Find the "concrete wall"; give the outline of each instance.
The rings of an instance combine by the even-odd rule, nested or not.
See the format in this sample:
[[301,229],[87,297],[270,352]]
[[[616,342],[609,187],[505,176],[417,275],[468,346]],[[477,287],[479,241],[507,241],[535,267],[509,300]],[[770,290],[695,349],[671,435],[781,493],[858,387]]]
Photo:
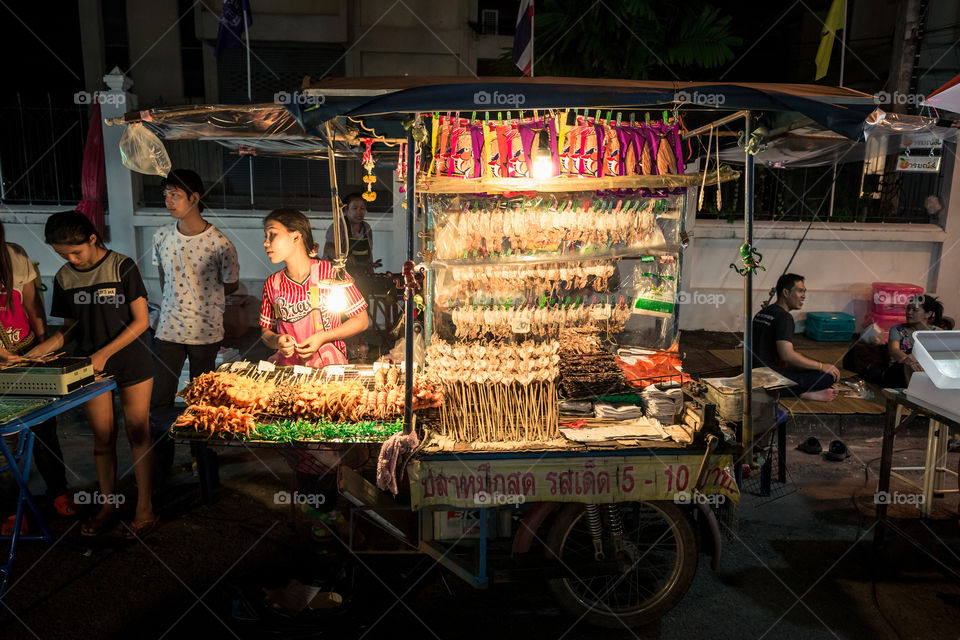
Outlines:
[[[949,315],[960,316],[960,296],[955,286],[951,289],[937,278],[937,261],[942,243],[948,239],[948,233],[936,225],[902,224],[839,224],[819,223],[814,225],[788,270],[806,277],[807,295],[804,309],[794,314],[800,328],[807,311],[840,311],[857,316],[858,328],[863,326],[872,292],[871,282],[904,282],[922,286],[928,291],[942,296]],[[711,220],[699,220],[691,232],[691,244],[684,254],[683,290],[690,292],[693,302],[680,307],[680,329],[743,330],[743,278],[727,266],[733,261],[740,267],[738,250],[743,241],[743,225]],[[753,309],[758,310],[788,263],[808,223],[756,222],[754,229],[754,244],[763,256],[762,265],[767,269],[754,276]],[[709,300],[711,304],[696,304],[698,300]]]

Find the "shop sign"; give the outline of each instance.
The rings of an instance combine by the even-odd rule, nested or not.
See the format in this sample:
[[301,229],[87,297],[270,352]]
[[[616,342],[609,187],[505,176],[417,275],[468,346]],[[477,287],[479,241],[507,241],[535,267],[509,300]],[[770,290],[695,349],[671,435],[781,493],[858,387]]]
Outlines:
[[[510,503],[533,502],[564,502],[605,503],[660,500],[678,501],[677,496],[689,496],[702,460],[702,455],[658,455],[628,456],[606,456],[587,458],[477,460],[463,459],[432,462],[428,459],[413,460],[407,467],[411,488],[412,509],[441,505],[474,508],[498,504],[497,496],[511,496]],[[713,455],[708,465],[705,486],[701,489],[703,495],[722,495],[733,501],[739,500],[739,492],[732,471],[732,455]]]

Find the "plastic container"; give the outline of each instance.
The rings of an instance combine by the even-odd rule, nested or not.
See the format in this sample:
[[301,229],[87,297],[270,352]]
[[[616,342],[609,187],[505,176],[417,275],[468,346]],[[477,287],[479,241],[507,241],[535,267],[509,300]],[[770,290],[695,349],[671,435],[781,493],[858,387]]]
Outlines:
[[913,335],[914,342],[913,353],[926,374],[936,387],[940,389],[960,389],[960,331],[916,331]]
[[848,341],[852,339],[856,324],[855,316],[839,312],[810,312],[806,314],[805,325],[805,335],[817,341]]
[[923,287],[910,284],[902,283],[872,282],[873,292],[872,300],[874,309],[882,313],[905,311],[909,298],[915,295],[921,295],[924,291]]
[[905,312],[883,313],[872,309],[868,316],[868,321],[877,324],[883,337],[884,344],[888,343],[889,333],[890,329],[894,326],[906,322]]

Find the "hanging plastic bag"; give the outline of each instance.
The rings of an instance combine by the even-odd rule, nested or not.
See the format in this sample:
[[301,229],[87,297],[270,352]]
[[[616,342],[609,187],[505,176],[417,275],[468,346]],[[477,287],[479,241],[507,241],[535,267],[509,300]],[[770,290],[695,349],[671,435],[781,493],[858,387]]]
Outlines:
[[155,174],[166,177],[171,170],[171,162],[162,142],[156,135],[140,122],[136,122],[127,126],[122,135],[119,145],[123,165],[129,169],[144,174],[151,175]]

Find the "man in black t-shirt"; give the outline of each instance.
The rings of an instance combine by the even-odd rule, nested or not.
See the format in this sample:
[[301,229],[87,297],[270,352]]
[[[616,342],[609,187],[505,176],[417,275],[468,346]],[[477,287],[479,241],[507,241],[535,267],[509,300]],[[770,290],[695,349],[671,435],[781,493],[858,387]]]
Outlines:
[[806,290],[803,277],[795,274],[784,274],[778,280],[776,287],[776,302],[759,311],[753,319],[753,367],[770,367],[793,380],[797,384],[784,390],[784,393],[810,400],[830,401],[837,397],[837,391],[831,387],[839,378],[839,370],[832,364],[820,362],[804,356],[796,351],[793,346],[794,322],[790,312],[801,308],[804,302]]

